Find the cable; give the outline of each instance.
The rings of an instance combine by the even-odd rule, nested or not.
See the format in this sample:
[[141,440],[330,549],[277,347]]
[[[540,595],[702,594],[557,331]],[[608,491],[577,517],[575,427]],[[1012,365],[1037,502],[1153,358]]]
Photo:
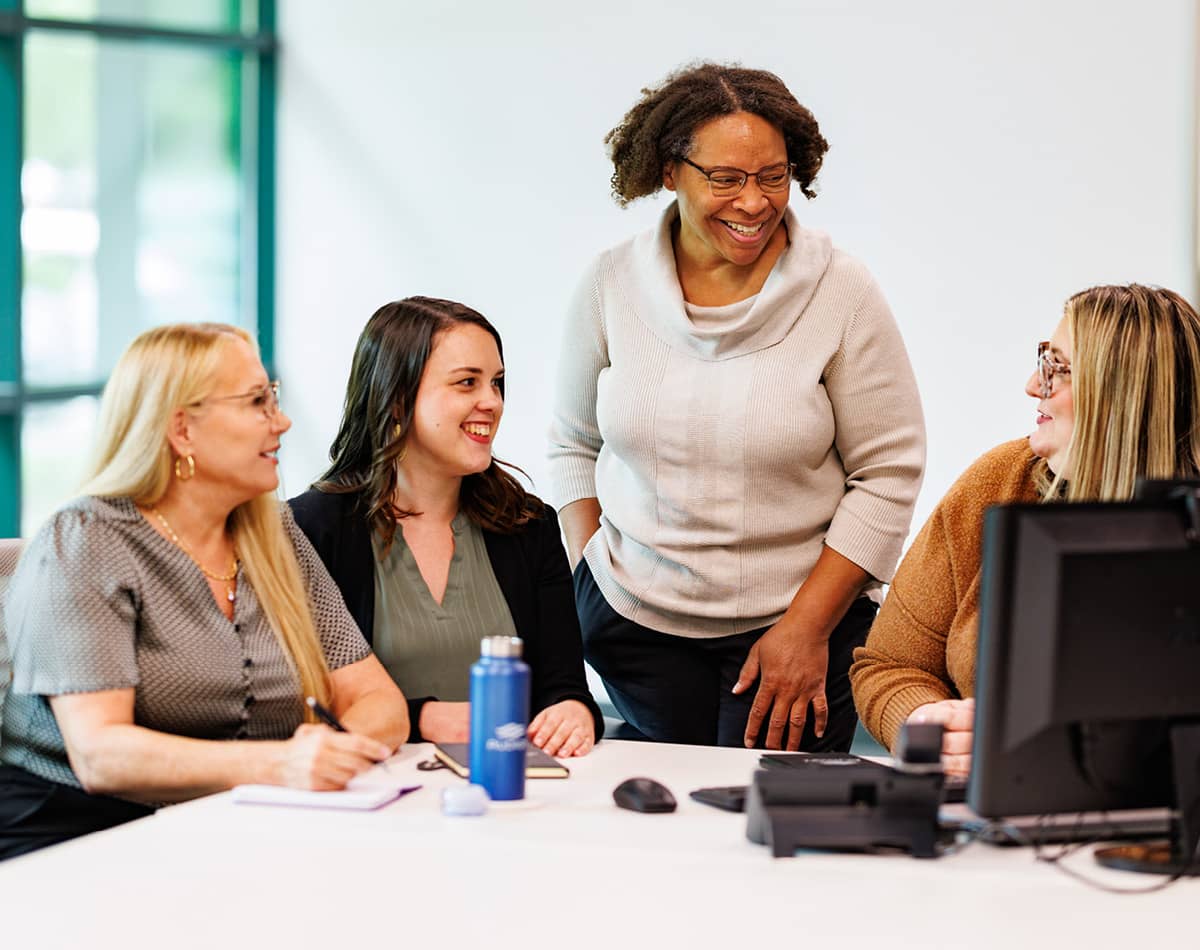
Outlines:
[[[1084,874],[1062,863],[1063,859],[1072,855],[1086,847],[1097,844],[1114,835],[1097,834],[1065,845],[1052,854],[1044,850],[1046,842],[1039,836],[1026,836],[1013,827],[1006,829],[1018,843],[1026,843],[1032,845],[1036,861],[1049,864],[1067,876],[1088,886],[1107,893],[1131,895],[1152,893],[1166,889],[1200,867],[1200,840],[1191,855],[1182,866],[1163,879],[1149,886],[1132,888],[1115,887]],[[1040,831],[1048,826],[1049,815],[1041,815],[1037,827]],[[1077,827],[1081,827],[1082,813],[1076,817]],[[1108,830],[1115,834],[1118,827],[1114,824]]]

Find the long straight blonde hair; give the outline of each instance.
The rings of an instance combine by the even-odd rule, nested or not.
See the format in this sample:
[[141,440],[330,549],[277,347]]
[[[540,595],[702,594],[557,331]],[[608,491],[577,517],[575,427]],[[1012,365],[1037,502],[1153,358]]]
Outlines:
[[1138,477],[1161,479],[1200,476],[1200,318],[1187,301],[1172,291],[1134,284],[1092,287],[1069,298],[1064,312],[1073,346],[1071,377],[1075,422],[1067,453],[1069,475],[1051,473],[1045,461],[1039,459],[1034,472],[1045,499],[1124,501],[1132,497]]
[[[163,325],[140,334],[122,354],[103,392],[92,464],[82,493],[104,497],[128,497],[143,508],[157,504],[168,490],[175,460],[167,437],[168,422],[175,409],[191,406],[210,395],[220,362],[232,340],[240,339],[255,347],[254,339],[242,328],[216,323]],[[269,491],[236,507],[229,515],[227,525],[249,581],[284,652],[297,672],[302,692],[328,705],[332,693],[328,668],[312,618],[308,597],[293,546],[282,524],[279,500]]]

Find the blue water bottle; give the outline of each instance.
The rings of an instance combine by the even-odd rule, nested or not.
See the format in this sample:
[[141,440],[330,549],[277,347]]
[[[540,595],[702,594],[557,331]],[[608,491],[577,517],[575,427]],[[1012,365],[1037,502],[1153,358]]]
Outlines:
[[481,639],[481,658],[470,669],[470,748],[469,759],[470,781],[485,788],[492,800],[515,800],[524,798],[525,760],[529,714],[530,669],[522,660],[523,641],[518,637],[492,636]]

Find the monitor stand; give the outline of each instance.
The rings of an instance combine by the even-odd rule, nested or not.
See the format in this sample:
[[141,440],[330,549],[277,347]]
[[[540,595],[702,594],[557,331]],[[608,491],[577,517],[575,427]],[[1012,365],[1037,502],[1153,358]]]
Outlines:
[[1177,816],[1173,822],[1172,836],[1170,840],[1101,848],[1094,852],[1095,860],[1104,867],[1147,873],[1200,876],[1200,724],[1174,724],[1170,730],[1172,761]]

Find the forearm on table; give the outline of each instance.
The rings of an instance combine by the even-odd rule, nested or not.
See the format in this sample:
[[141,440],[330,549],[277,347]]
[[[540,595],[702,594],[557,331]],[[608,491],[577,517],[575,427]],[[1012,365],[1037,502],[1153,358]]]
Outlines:
[[422,704],[419,721],[419,733],[421,741],[440,743],[454,743],[465,742],[469,740],[470,707],[468,702],[448,702],[429,699]]
[[577,500],[563,507],[559,512],[559,520],[566,538],[569,563],[572,570],[577,566],[587,543],[600,527],[601,507],[597,498],[591,497]]
[[330,673],[333,712],[349,732],[370,737],[394,750],[409,737],[411,728],[409,708],[403,693],[375,655],[370,654],[361,660],[338,667]]
[[852,690],[856,708],[865,728],[889,750],[893,748],[901,728],[912,712],[922,705],[958,697],[949,684],[928,672],[909,667],[903,667],[879,657],[863,647],[855,653],[856,660],[851,669]]
[[88,793],[109,795],[147,803],[177,802],[228,789],[235,785],[256,783],[277,784],[280,780],[280,765],[283,743],[272,741],[232,741],[204,740],[172,735],[132,724],[111,724],[93,731],[85,749],[68,749],[70,764],[81,784]]
[[865,646],[856,650],[850,676],[855,705],[866,728],[890,749],[900,728],[914,709],[923,704],[957,697],[947,669],[945,632],[920,621],[906,606],[905,597],[916,564],[905,561],[873,625]]
[[408,705],[395,687],[371,690],[356,698],[341,716],[341,721],[348,731],[368,736],[394,749],[408,740],[411,729]]

